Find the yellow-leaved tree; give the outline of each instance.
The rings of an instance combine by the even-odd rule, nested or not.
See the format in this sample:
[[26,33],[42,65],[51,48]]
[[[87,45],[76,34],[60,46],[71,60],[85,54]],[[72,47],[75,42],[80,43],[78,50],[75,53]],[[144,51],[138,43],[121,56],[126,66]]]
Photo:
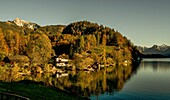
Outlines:
[[28,57],[30,58],[32,64],[33,63],[44,63],[46,62],[51,58],[52,48],[50,40],[50,39],[44,34],[35,33],[30,36],[30,41],[28,43],[26,52]]
[[0,27],[0,60],[4,60],[3,59],[7,54],[8,56],[8,44],[7,46],[6,42],[4,38],[4,35]]

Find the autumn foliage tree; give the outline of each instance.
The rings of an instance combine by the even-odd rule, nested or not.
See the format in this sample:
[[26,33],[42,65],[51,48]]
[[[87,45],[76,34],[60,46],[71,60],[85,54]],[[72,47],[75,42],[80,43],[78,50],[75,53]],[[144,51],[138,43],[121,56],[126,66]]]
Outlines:
[[52,52],[52,48],[50,40],[45,34],[40,34],[36,33],[31,35],[29,43],[28,43],[26,52],[28,57],[29,57],[33,64],[34,63],[36,62],[43,63],[50,59],[51,57]]
[[4,37],[3,32],[2,34],[2,29],[0,29],[0,60],[1,60],[6,56],[4,55],[8,55],[8,45],[7,45],[5,40]]

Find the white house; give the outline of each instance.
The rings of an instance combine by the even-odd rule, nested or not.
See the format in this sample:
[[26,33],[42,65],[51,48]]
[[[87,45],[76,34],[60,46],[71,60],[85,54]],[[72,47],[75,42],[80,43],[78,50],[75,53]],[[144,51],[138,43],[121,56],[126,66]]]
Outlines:
[[68,62],[68,59],[56,58],[56,62]]
[[56,58],[56,66],[67,66],[68,63],[68,59],[58,58]]

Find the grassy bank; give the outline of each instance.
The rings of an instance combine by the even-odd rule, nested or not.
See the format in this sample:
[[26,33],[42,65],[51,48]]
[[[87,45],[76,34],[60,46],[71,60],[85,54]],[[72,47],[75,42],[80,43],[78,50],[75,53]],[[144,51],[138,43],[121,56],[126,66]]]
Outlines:
[[81,100],[79,99],[84,100],[88,98],[85,98],[69,93],[65,91],[63,91],[54,87],[46,87],[42,85],[44,83],[36,83],[32,81],[21,81],[19,82],[0,82],[0,92],[4,92],[11,93],[19,95],[30,98],[30,100]]

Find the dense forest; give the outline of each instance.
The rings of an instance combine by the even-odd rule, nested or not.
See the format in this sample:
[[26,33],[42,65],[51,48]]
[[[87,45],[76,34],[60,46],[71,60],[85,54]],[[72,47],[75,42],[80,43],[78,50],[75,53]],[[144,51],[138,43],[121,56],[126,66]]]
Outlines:
[[96,62],[103,64],[110,64],[108,65],[116,64],[118,65],[123,63],[125,61],[131,62],[136,60],[140,53],[130,40],[125,37],[121,35],[121,33],[112,29],[108,27],[87,21],[74,22],[66,26],[64,25],[58,25],[42,26],[44,27],[39,26],[32,29],[25,26],[21,27],[22,26],[17,26],[13,21],[9,21],[7,22],[0,22],[0,61],[2,62],[5,57],[13,57],[17,56],[16,60],[20,61],[41,64],[49,62],[51,58],[55,55],[70,59],[73,64],[77,67],[82,67],[87,66]]

